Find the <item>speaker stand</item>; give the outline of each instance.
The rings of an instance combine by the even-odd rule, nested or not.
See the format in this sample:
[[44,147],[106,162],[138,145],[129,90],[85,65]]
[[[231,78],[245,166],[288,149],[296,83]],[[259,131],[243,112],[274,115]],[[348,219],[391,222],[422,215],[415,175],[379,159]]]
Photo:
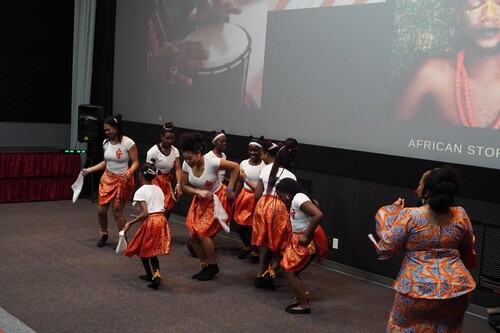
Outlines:
[[[95,202],[94,191],[94,173],[93,173],[89,175],[90,177],[90,192],[91,202],[93,203]],[[86,159],[85,166],[87,168],[88,168],[93,166],[93,160],[91,155],[89,154],[88,154]]]

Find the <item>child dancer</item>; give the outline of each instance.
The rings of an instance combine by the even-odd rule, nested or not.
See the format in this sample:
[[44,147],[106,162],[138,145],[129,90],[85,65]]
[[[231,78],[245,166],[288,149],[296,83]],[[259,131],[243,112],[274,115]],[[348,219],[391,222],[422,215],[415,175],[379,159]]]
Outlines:
[[170,252],[171,240],[169,226],[164,215],[164,195],[162,190],[158,186],[151,184],[156,175],[156,168],[150,164],[146,163],[140,167],[139,179],[142,186],[137,190],[133,198],[134,204],[139,206],[140,210],[140,214],[130,221],[126,223],[124,229],[126,233],[133,223],[143,221],[123,254],[131,258],[134,254],[139,256],[147,274],[139,276],[141,280],[152,281],[148,286],[149,288],[158,289],[161,283],[161,279],[158,255],[166,255]]
[[299,275],[311,262],[316,257],[320,258],[324,256],[328,253],[328,243],[326,235],[323,230],[319,225],[323,215],[316,201],[310,198],[305,192],[298,182],[290,178],[283,178],[276,186],[277,194],[290,210],[290,220],[292,228],[292,234],[285,249],[281,263],[282,268],[286,271],[286,276],[293,290],[297,302],[286,307],[285,312],[293,314],[309,314],[311,311],[308,297],[304,287],[303,282]]

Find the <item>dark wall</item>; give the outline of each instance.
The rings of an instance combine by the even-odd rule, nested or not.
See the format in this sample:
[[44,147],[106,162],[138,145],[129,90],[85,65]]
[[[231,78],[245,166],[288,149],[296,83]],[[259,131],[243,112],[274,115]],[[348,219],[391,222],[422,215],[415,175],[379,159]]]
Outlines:
[[[328,236],[338,238],[338,249],[331,249],[329,253],[330,260],[365,271],[386,277],[395,278],[400,268],[401,258],[396,258],[386,261],[378,261],[373,248],[367,237],[368,233],[375,233],[374,215],[379,207],[393,202],[399,197],[405,198],[407,205],[412,206],[415,201],[414,191],[423,172],[443,164],[437,162],[301,144],[298,151],[295,172],[300,181],[309,186],[312,194],[318,200],[325,215],[322,225]],[[456,199],[458,205],[464,206],[473,221],[476,238],[476,249],[480,258],[480,266],[471,272],[479,286],[473,297],[473,303],[483,306],[495,306],[492,288],[500,288],[500,217],[500,179],[498,170],[460,165],[452,165],[461,172],[462,185],[460,194]],[[125,131],[137,144],[141,161],[144,161],[147,150],[155,143],[159,141],[160,125],[126,122]],[[247,157],[248,137],[227,134],[229,144],[227,154],[229,159],[239,162]],[[185,216],[191,198],[185,196],[174,210],[175,214]],[[177,138],[189,129],[179,128],[175,131]],[[199,131],[207,138],[208,132]]]
[[73,1],[67,0],[43,1],[27,0],[29,1],[9,1],[3,2],[0,18],[0,31],[2,31],[2,51],[0,55],[1,81],[0,88],[0,106],[1,112],[0,121],[11,122],[52,123],[71,123],[71,101],[74,5]]

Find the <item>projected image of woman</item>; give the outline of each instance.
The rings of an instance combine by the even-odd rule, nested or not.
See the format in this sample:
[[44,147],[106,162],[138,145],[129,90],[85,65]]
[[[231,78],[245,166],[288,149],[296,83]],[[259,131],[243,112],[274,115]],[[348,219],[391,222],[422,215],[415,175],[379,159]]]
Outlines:
[[[181,178],[182,172],[179,157],[180,157],[178,149],[173,144],[175,140],[175,135],[173,131],[173,122],[167,122],[162,127],[160,135],[160,143],[158,143],[149,149],[146,156],[146,161],[154,165],[158,173],[157,177],[152,180],[152,184],[159,186],[162,190],[164,194],[164,205],[165,215],[168,219],[171,211],[174,206],[175,202],[177,202],[182,194]],[[173,190],[171,183],[175,176],[176,181],[175,190]]]
[[383,207],[376,213],[376,229],[380,239],[377,252],[383,259],[404,252],[404,259],[398,276],[394,284],[396,293],[386,332],[400,332],[404,331],[421,332],[461,332],[462,322],[470,300],[470,294],[476,285],[465,264],[474,264],[474,260],[465,260],[464,254],[468,254],[468,259],[476,259],[473,249],[474,239],[471,221],[462,207],[453,206],[455,196],[458,192],[458,171],[448,166],[444,166],[424,173],[420,180],[416,193],[425,205],[414,208],[405,208],[403,199],[399,198],[391,205]]
[[[239,175],[239,167],[237,163],[217,158],[206,158],[204,152],[206,147],[200,133],[184,133],[180,138],[180,145],[184,161],[182,167],[182,185],[184,192],[193,195],[193,199],[187,214],[185,223],[189,233],[189,240],[202,268],[202,269],[191,277],[200,281],[207,281],[213,279],[219,271],[217,262],[213,237],[223,229],[222,223],[228,224],[230,219],[232,204],[234,200],[234,188]],[[227,188],[219,179],[219,170],[230,170],[230,178]],[[226,220],[222,220],[221,215],[226,215]]]
[[424,114],[426,119],[435,119],[452,124],[465,127],[500,128],[500,0],[461,0],[455,1],[459,14],[459,26],[456,30],[456,35],[460,36],[462,41],[458,51],[450,58],[430,58],[423,62],[416,72],[402,96],[397,115],[398,119],[410,121]]
[[[107,137],[103,142],[104,156],[104,160],[98,164],[82,171],[84,175],[95,172],[105,170],[100,180],[98,202],[98,218],[100,229],[101,238],[97,244],[98,247],[104,247],[108,238],[108,221],[107,214],[109,206],[112,204],[112,211],[118,227],[119,231],[123,230],[126,222],[123,212],[125,203],[131,199],[135,189],[134,174],[139,166],[137,148],[134,141],[128,137],[124,135],[122,127],[122,116],[119,114],[105,118],[103,126],[104,132]],[[131,164],[129,168],[129,161]]]

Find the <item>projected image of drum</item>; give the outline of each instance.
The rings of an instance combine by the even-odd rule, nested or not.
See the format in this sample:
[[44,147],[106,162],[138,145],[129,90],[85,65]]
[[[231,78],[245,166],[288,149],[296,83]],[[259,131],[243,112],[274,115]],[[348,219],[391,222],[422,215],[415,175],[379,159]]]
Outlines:
[[190,72],[188,75],[192,77],[193,81],[192,87],[184,87],[185,93],[183,97],[191,101],[202,103],[235,106],[244,106],[249,59],[251,48],[251,39],[248,33],[240,26],[229,23],[220,24],[202,27],[192,32],[184,39],[188,41],[202,42],[204,48],[208,50],[210,55],[203,67]]

